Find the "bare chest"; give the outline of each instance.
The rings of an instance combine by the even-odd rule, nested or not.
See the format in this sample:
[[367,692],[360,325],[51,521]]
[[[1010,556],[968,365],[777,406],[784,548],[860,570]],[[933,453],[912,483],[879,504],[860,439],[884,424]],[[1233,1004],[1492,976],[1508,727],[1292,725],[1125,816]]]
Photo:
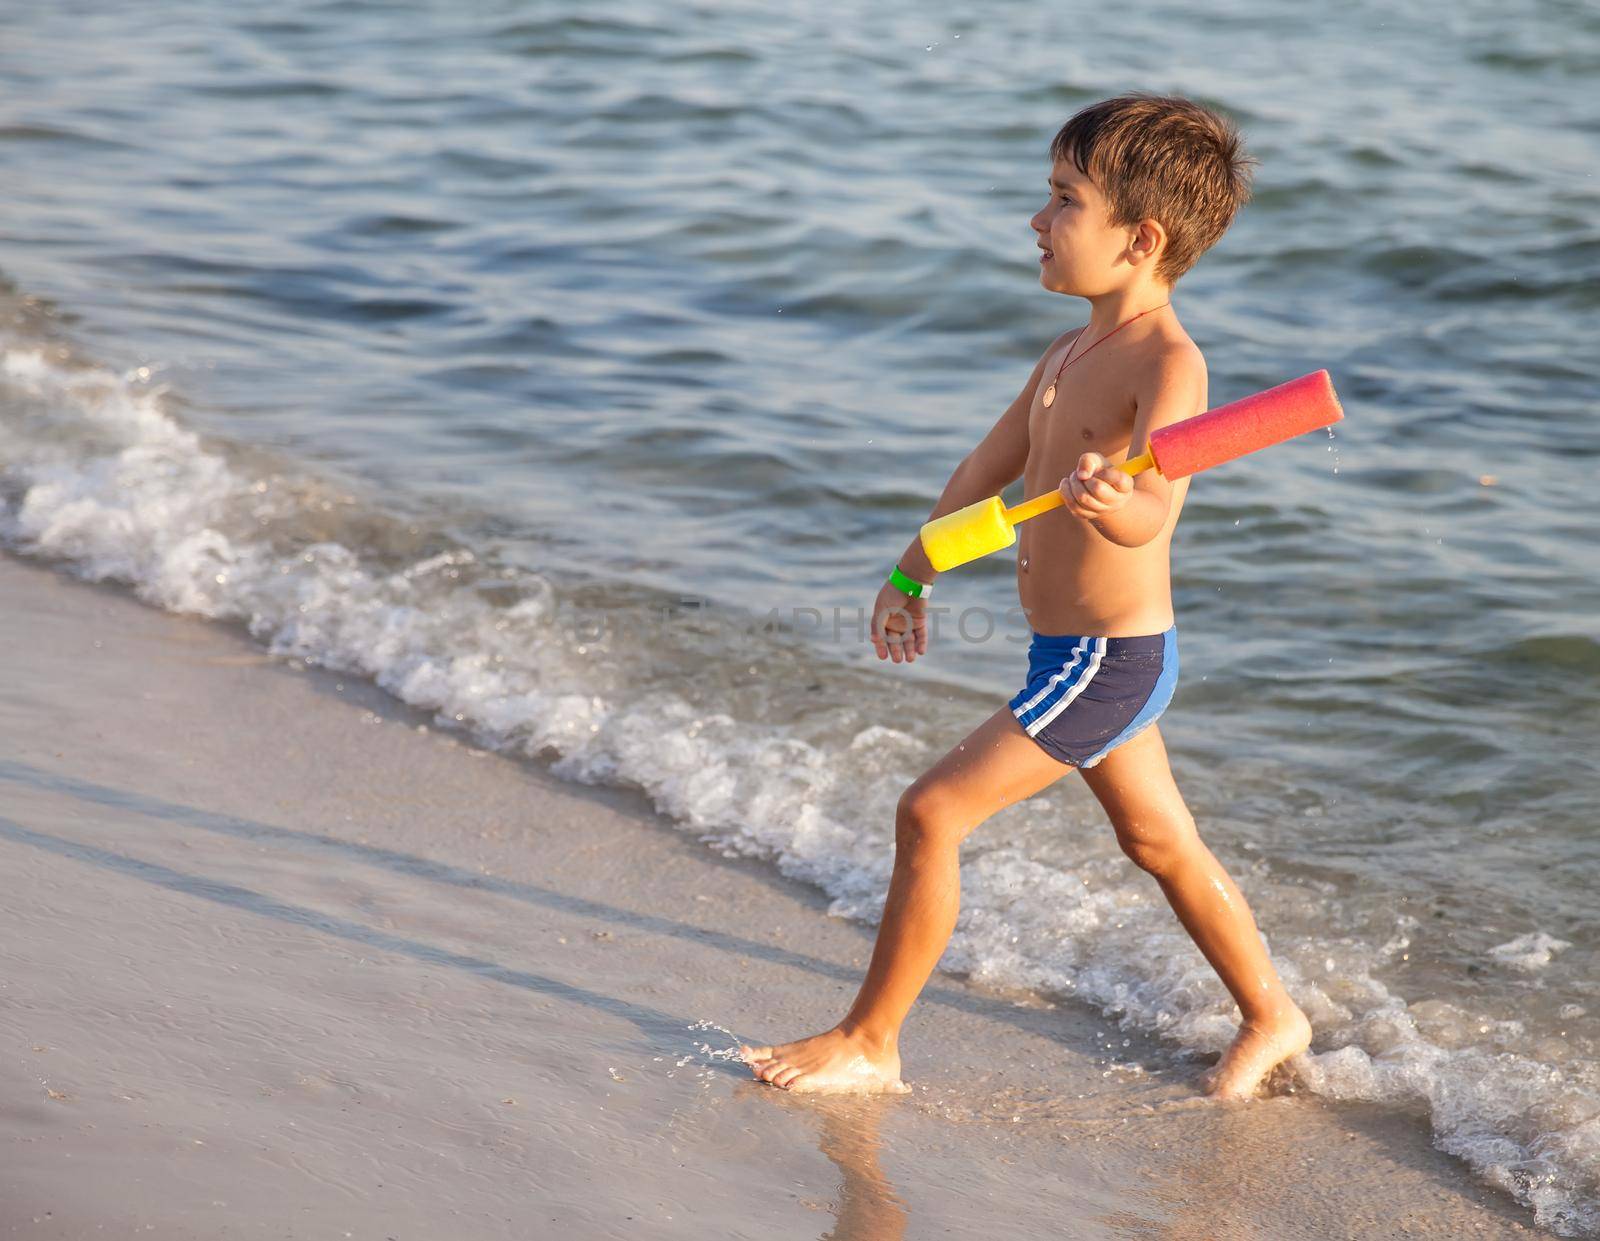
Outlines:
[[1095,452],[1111,459],[1128,447],[1136,409],[1131,393],[1107,373],[1090,371],[1084,374],[1074,375],[1072,367],[1055,382],[1054,398],[1047,407],[1043,398],[1050,385],[1049,370],[1034,397],[1029,417],[1029,452],[1025,473],[1028,497],[1056,484],[1075,467],[1082,453]]

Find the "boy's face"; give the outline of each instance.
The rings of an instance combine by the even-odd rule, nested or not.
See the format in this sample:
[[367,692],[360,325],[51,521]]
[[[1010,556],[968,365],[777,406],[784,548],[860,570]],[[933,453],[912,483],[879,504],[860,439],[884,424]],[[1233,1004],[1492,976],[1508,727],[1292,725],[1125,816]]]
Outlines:
[[1108,222],[1107,204],[1094,183],[1069,160],[1057,160],[1050,171],[1050,199],[1030,221],[1041,250],[1041,282],[1045,288],[1065,294],[1091,297],[1114,291],[1132,271],[1117,261],[1124,256],[1137,229],[1128,227],[1114,228]]

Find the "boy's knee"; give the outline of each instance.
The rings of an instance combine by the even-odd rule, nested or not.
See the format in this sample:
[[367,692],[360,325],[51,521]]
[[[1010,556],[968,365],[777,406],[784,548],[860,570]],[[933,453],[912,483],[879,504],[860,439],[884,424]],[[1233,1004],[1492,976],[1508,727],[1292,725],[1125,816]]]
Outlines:
[[936,786],[915,782],[902,793],[897,805],[896,818],[896,842],[899,849],[917,851],[929,848],[952,847],[959,845],[962,832],[948,798],[940,793]]
[[1142,823],[1138,828],[1118,828],[1118,841],[1125,854],[1141,869],[1158,876],[1183,866],[1202,845],[1192,819],[1155,825]]

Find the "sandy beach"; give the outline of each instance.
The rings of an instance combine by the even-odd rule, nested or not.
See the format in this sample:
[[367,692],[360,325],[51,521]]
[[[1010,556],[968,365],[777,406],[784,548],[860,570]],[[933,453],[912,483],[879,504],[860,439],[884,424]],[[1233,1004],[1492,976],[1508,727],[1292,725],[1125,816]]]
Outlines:
[[531,765],[480,751],[364,683],[263,656],[241,631],[158,612],[121,593],[10,556],[0,559],[0,791],[0,1031],[6,1048],[0,1119],[0,1233],[43,1240],[139,1231],[163,1237],[895,1238],[944,1236],[1250,1238],[1531,1236],[1526,1212],[1432,1148],[1422,1118],[1290,1095],[1234,1106],[1195,1100],[1200,1063],[1150,1070],[1150,1047],[1087,1010],[984,990],[938,973],[912,1016],[904,1049],[911,1095],[876,1101],[800,1098],[757,1084],[728,1054],[738,1041],[798,1036],[831,1019],[854,992],[871,930],[827,916],[823,897],[753,861],[723,858],[662,820],[634,794],[562,784]]

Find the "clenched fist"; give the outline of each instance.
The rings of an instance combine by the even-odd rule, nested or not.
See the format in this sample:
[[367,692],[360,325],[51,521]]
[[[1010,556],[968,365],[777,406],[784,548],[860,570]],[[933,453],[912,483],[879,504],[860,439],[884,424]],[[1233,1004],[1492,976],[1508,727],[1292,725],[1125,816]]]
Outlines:
[[1074,472],[1061,481],[1059,489],[1065,500],[1065,508],[1074,515],[1091,520],[1113,513],[1125,505],[1133,494],[1134,482],[1133,477],[1108,464],[1101,454],[1090,452],[1082,455]]

